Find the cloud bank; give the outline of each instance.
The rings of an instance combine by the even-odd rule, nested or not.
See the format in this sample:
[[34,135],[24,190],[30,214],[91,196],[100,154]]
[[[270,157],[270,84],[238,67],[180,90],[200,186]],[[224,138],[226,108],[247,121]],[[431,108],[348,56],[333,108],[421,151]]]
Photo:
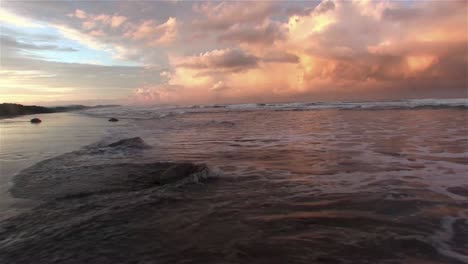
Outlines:
[[[58,94],[69,101],[83,89],[87,90],[89,99],[108,98],[107,91],[115,90],[121,101],[131,103],[211,103],[333,100],[361,100],[442,97],[467,97],[467,1],[352,1],[324,0],[313,2],[288,2],[262,1],[249,4],[242,2],[105,2],[101,3],[81,2],[73,6],[62,2],[48,3],[39,10],[34,2],[7,2],[3,11],[10,24],[20,27],[46,26],[59,33],[61,38],[73,41],[89,49],[105,53],[111,63],[100,67],[93,63],[52,61],[39,57],[43,53],[83,53],[79,48],[68,46],[61,39],[39,40],[39,32],[19,38],[6,31],[1,40],[6,52],[2,54],[9,87],[31,82],[21,71],[39,72],[48,78],[34,79],[34,86],[65,87]],[[99,72],[91,80],[84,81],[80,76],[88,68]],[[3,91],[0,96],[14,98],[13,94]]]

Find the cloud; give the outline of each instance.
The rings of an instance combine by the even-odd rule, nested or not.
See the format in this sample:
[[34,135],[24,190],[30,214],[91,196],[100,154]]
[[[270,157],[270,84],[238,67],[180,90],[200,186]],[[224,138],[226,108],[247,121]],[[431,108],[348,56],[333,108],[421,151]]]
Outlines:
[[155,48],[162,46],[166,46],[172,43],[177,39],[179,23],[175,17],[169,17],[164,23],[159,23],[153,19],[137,21],[131,21],[130,17],[115,14],[111,15],[103,13],[97,14],[86,12],[85,16],[79,15],[80,26],[76,28],[72,26],[62,25],[54,25],[62,35],[68,38],[79,42],[93,49],[107,52],[112,54],[113,58],[121,60],[128,60],[146,64],[158,64],[154,61],[162,58],[161,51]]
[[[180,92],[187,95],[196,90],[199,98],[206,100],[242,101],[251,100],[274,100],[316,98],[341,99],[358,97],[365,98],[385,98],[465,95],[467,83],[463,73],[467,68],[467,62],[465,44],[467,34],[464,30],[463,13],[449,3],[444,4],[443,12],[437,14],[444,22],[433,23],[431,15],[440,3],[429,4],[425,3],[415,4],[402,17],[389,19],[388,10],[399,10],[406,7],[402,4],[372,1],[364,2],[324,1],[303,16],[292,15],[286,23],[273,22],[278,26],[275,30],[267,30],[271,25],[264,19],[247,21],[254,24],[247,26],[241,23],[248,23],[242,18],[235,22],[220,15],[215,20],[221,25],[229,25],[217,36],[222,42],[239,44],[239,48],[218,49],[195,56],[186,56],[173,61],[172,66],[176,69],[167,82],[184,87]],[[401,28],[400,20],[409,19],[409,14],[419,17],[410,19],[418,22]],[[281,38],[273,38],[264,32],[276,33],[285,32]],[[225,8],[209,5],[212,11]],[[286,27],[284,31],[277,30]]]
[[58,41],[59,37],[56,35],[46,33],[26,32],[21,31],[17,30],[4,26],[2,29],[1,35],[13,37],[17,40],[19,40],[25,42],[51,42]]
[[48,50],[57,51],[74,52],[79,51],[75,49],[70,47],[61,47],[56,45],[50,44],[38,44],[22,42],[18,41],[14,38],[8,36],[2,35],[0,35],[0,41],[2,48],[7,48],[25,50]]
[[36,21],[35,21],[22,16],[17,15],[14,13],[8,10],[1,7],[0,8],[0,21],[13,25],[24,27],[32,27],[32,28],[37,27],[41,27],[43,26]]
[[[304,79],[313,85],[313,81],[319,79],[348,80],[356,81],[355,85],[366,85],[366,80],[386,81],[390,79],[404,81],[410,78],[436,78],[435,70],[444,57],[448,58],[461,51],[462,39],[467,34],[460,29],[455,33],[449,33],[462,23],[461,19],[451,21],[451,27],[444,26],[445,30],[444,37],[422,40],[421,35],[431,35],[438,32],[438,23],[433,23],[429,15],[434,7],[429,8],[426,3],[415,5],[407,12],[417,16],[420,23],[401,28],[399,20],[388,20],[384,14],[390,9],[399,10],[406,7],[395,2],[388,6],[383,2],[371,1],[366,4],[362,2],[336,2],[333,9],[328,8],[326,12],[314,13],[327,1],[321,4],[310,15],[294,19],[290,24],[290,28],[292,41],[288,45],[296,50],[296,53],[301,53],[308,65],[302,64],[306,69]],[[448,12],[443,12],[447,14],[446,21],[463,12],[454,12],[449,17]],[[445,72],[447,78],[453,75]],[[314,29],[325,21],[318,29]],[[460,86],[463,80],[459,80]]]
[[260,22],[275,13],[279,11],[279,7],[273,3],[275,2],[261,1],[251,5],[240,2],[212,2],[198,3],[193,6],[193,10],[204,17],[195,19],[194,24],[197,27],[206,30],[225,30],[236,24],[245,23],[251,23]]
[[336,9],[334,8],[336,7],[334,2],[330,0],[325,0],[327,1],[323,1],[312,11],[316,14],[320,14],[325,13],[329,11]]
[[[154,69],[149,70],[142,67],[120,66],[108,66],[92,64],[70,63],[66,63],[25,58],[13,57],[2,57],[2,72],[0,80],[0,99],[5,100],[16,94],[17,98],[16,102],[25,101],[38,101],[61,100],[71,101],[76,100],[86,100],[98,98],[105,100],[110,99],[114,100],[126,97],[139,87],[149,84],[157,84],[161,82],[159,75],[154,74]],[[23,88],[29,90],[29,94],[18,93],[15,88]],[[49,95],[46,99],[41,93],[46,90]]]
[[225,32],[219,35],[218,40],[222,42],[244,43],[251,44],[272,44],[278,40],[282,40],[286,39],[287,35],[287,28],[281,24],[270,20],[267,20],[262,23],[258,25],[254,25],[236,24],[231,27]]
[[268,54],[263,58],[263,62],[282,63],[298,63],[300,60],[301,59],[297,56],[293,54],[279,51],[274,53]]
[[126,37],[138,41],[144,41],[150,46],[160,45],[165,44],[169,44],[175,40],[177,36],[178,23],[176,18],[170,17],[165,23],[159,24],[154,20],[147,20],[138,25],[135,25],[125,32],[124,37]]
[[112,16],[111,19],[111,26],[114,28],[116,28],[123,24],[127,19],[125,16],[121,16],[115,15],[117,16]]
[[237,49],[224,49],[222,50],[215,50],[199,54],[198,56],[181,57],[174,59],[176,68],[177,67],[201,70],[224,71],[240,71],[248,69],[257,66],[258,60],[255,56],[245,53],[241,50]]
[[97,14],[99,15],[84,12],[84,11],[78,9],[73,13],[68,15],[69,17],[73,17],[83,21],[82,24],[83,29],[90,30],[97,27],[102,28],[110,27],[114,29],[120,27],[123,23],[127,21],[127,17],[116,14],[112,15],[104,14]]
[[181,94],[183,87],[176,85],[171,85],[165,84],[167,85],[146,86],[142,88],[139,88],[134,91],[134,95],[130,99],[131,104],[150,104],[171,102],[175,102],[183,100]]
[[81,32],[78,30],[69,27],[64,25],[60,25],[58,24],[52,26],[58,31],[66,38],[74,40],[84,45],[94,49],[97,50],[106,50],[110,51],[112,50],[110,46],[105,43],[100,41],[94,36],[90,34],[86,34]]
[[[87,96],[114,96],[113,90],[120,95],[141,89],[134,95],[159,102],[233,102],[278,100],[371,99],[440,96],[466,96],[466,72],[468,61],[466,50],[466,1],[418,1],[414,2],[378,0],[374,1],[354,1],[325,0],[293,2],[261,1],[254,4],[243,2],[150,2],[116,1],[43,2],[7,1],[2,7],[10,13],[2,20],[9,20],[21,34],[4,31],[9,38],[1,41],[11,46],[2,50],[2,63],[8,61],[8,71],[40,71],[42,78],[34,78],[41,86],[71,88],[70,95],[83,89],[90,92]],[[33,51],[44,50],[53,53],[70,49],[65,46],[74,41],[78,42],[107,56],[104,61],[118,61],[141,66],[132,68],[100,68],[96,65],[68,64],[51,64],[36,57],[34,61],[23,61],[32,58]],[[54,37],[43,34],[56,29],[62,36]],[[45,29],[26,28],[37,23],[47,27]],[[33,85],[30,77],[24,79],[25,85]],[[81,56],[71,56],[83,51],[66,54],[68,59]],[[15,77],[19,83],[22,74]],[[86,67],[95,72],[87,72]]]
[[220,92],[226,90],[230,88],[230,87],[226,85],[223,81],[219,81],[215,83],[210,89],[210,91]]
[[87,16],[86,12],[82,10],[78,9],[76,9],[74,13],[68,14],[68,16],[73,17],[75,17],[81,19],[85,19]]

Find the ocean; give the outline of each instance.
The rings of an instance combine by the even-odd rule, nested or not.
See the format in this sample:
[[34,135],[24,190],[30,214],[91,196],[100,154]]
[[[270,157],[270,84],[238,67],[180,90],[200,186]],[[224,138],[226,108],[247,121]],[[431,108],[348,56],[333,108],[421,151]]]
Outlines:
[[[3,262],[28,263],[53,256],[57,262],[89,263],[468,263],[468,99],[427,99],[383,102],[360,102],[212,105],[136,107],[120,107],[88,110],[80,112],[39,115],[43,122],[38,125],[29,124],[26,117],[0,120],[1,145],[0,152],[2,209],[6,212],[0,227],[0,258]],[[128,179],[156,162],[177,162],[205,164],[210,170],[201,178],[182,183],[143,187]],[[125,180],[125,186],[107,179],[107,175],[120,173]],[[117,123],[106,122],[109,117],[119,118]],[[121,145],[111,143],[130,138]]]

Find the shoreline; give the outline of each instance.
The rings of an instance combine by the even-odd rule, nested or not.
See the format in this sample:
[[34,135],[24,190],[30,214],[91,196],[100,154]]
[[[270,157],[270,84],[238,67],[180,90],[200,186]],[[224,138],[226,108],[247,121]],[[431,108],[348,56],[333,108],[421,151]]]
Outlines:
[[38,115],[56,113],[72,112],[93,109],[107,108],[120,107],[120,105],[98,105],[94,106],[74,105],[62,106],[48,107],[32,105],[26,105],[11,103],[0,103],[0,119],[12,118],[29,115]]
[[[43,161],[63,154],[72,151],[78,150],[87,145],[92,144],[102,139],[105,130],[116,126],[116,124],[111,124],[102,118],[84,115],[77,112],[62,112],[60,113],[47,113],[46,122],[39,125],[30,124],[28,116],[18,116],[11,119],[0,119],[0,124],[2,131],[0,155],[0,209],[3,213],[0,220],[20,213],[37,204],[36,202],[13,197],[9,191],[13,184],[14,176],[22,171]],[[117,126],[124,124],[124,122],[120,122]],[[80,124],[77,128],[74,124]]]
[[26,114],[17,115],[7,116],[0,116],[0,120],[8,119],[12,119],[22,117],[32,116],[43,115],[47,115],[61,113],[72,113],[75,111],[68,111],[66,112],[58,112],[44,113]]

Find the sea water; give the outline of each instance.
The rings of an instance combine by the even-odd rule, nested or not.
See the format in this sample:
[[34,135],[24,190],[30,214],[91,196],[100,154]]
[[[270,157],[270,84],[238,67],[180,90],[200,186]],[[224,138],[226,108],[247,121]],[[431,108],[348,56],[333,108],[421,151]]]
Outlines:
[[[417,100],[396,102],[264,104],[175,107],[124,107],[83,111],[81,115],[93,117],[93,133],[65,148],[61,145],[54,155],[69,151],[94,141],[108,142],[131,137],[141,137],[151,148],[121,153],[112,152],[81,158],[73,157],[82,163],[76,165],[75,170],[88,163],[132,162],[181,161],[204,163],[218,172],[220,178],[217,182],[189,188],[173,199],[183,199],[184,203],[174,202],[158,206],[157,218],[151,222],[152,228],[163,228],[167,244],[155,247],[167,264],[181,259],[181,254],[192,262],[201,261],[215,263],[219,261],[253,263],[280,263],[341,262],[387,260],[391,261],[421,263],[432,261],[436,263],[468,263],[468,122],[467,99],[451,100]],[[2,163],[18,151],[30,154],[27,144],[20,148],[10,147],[9,151],[2,150]],[[106,120],[110,117],[120,118],[121,125],[112,127]],[[58,144],[73,141],[73,137],[60,140]],[[79,127],[79,120],[70,123],[69,127]],[[77,130],[69,133],[77,136]]]

